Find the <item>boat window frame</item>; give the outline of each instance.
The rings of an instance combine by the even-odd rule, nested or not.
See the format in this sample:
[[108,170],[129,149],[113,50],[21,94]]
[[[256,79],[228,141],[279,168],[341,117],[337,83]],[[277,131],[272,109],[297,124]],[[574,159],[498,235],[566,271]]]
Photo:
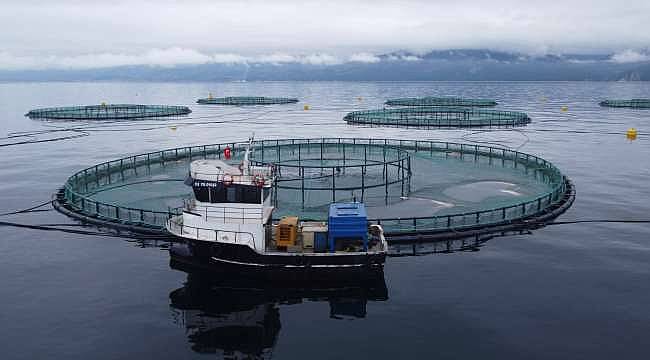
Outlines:
[[237,184],[233,184],[226,186],[221,181],[212,186],[192,186],[195,198],[200,202],[219,203],[232,203],[255,204],[261,204],[268,195],[263,189],[255,185]]

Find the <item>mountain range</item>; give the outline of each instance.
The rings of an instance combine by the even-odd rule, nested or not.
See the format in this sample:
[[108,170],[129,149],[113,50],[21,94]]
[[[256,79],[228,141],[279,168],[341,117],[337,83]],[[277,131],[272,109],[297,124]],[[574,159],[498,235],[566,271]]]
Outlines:
[[249,61],[241,62],[167,66],[138,65],[82,69],[0,70],[0,81],[286,81],[428,81],[432,80],[443,81],[650,81],[650,57],[646,56],[629,59],[621,59],[612,54],[588,54],[530,55],[519,53],[477,49],[434,50],[424,54],[417,54],[406,51],[399,51],[373,56],[368,59],[322,64],[296,61],[278,63]]

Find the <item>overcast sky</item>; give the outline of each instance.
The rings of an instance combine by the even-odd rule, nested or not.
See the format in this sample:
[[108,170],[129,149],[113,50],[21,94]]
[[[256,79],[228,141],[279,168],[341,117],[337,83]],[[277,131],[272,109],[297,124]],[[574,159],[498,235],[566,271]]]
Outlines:
[[118,65],[143,64],[168,65],[193,63],[258,61],[279,62],[297,61],[330,64],[346,61],[378,61],[374,54],[403,49],[419,52],[435,49],[464,48],[486,48],[535,54],[577,52],[582,53],[619,53],[619,59],[645,58],[650,42],[650,0],[562,0],[516,1],[512,0],[394,1],[293,1],[283,0],[265,1],[167,0],[145,1],[101,0],[0,0],[0,69],[10,69],[62,67],[81,68]]

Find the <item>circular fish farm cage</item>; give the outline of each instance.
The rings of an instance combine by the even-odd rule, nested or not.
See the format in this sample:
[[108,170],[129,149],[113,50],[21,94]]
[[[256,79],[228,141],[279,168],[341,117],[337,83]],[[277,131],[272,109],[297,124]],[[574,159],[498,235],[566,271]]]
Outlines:
[[182,106],[156,105],[122,104],[101,104],[99,105],[77,106],[35,109],[28,112],[25,116],[32,118],[71,120],[95,120],[118,119],[129,119],[176,116],[186,115],[192,112],[188,107]]
[[[420,242],[462,237],[493,233],[541,226],[566,210],[574,200],[573,185],[555,166],[539,157],[507,149],[476,145],[417,140],[327,138],[319,139],[255,140],[252,156],[253,162],[275,165],[278,174],[273,200],[276,207],[274,214],[276,220],[285,215],[299,216],[303,220],[326,220],[329,203],[355,200],[364,202],[371,223],[382,224],[390,242]],[[54,204],[59,211],[83,221],[129,231],[147,233],[164,233],[165,220],[180,213],[185,200],[192,196],[192,189],[184,184],[191,160],[221,158],[228,146],[233,165],[243,158],[247,142],[237,142],[178,148],[131,156],[95,165],[73,174],[56,195]]]
[[422,128],[456,128],[479,127],[508,127],[523,126],[531,122],[527,114],[521,112],[490,110],[462,107],[414,107],[408,108],[382,109],[350,112],[343,119],[350,124],[377,126],[407,127]]
[[420,98],[402,98],[390,99],[385,102],[386,105],[393,106],[449,106],[453,107],[457,106],[478,107],[492,107],[499,104],[494,100],[488,99],[475,99],[455,97],[422,97]]
[[600,106],[606,107],[621,108],[645,109],[650,109],[650,99],[631,99],[629,100],[605,100],[600,102]]
[[297,103],[299,100],[295,98],[269,97],[252,97],[240,96],[238,97],[226,97],[216,98],[210,97],[197,100],[198,104],[228,105],[237,105],[241,106],[250,105],[263,105],[284,104]]

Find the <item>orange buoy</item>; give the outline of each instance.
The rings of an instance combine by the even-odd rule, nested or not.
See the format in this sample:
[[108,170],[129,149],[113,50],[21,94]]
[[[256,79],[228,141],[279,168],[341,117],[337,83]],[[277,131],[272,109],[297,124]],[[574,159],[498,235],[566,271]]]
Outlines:
[[631,140],[636,140],[637,136],[637,132],[636,128],[629,128],[626,133],[626,135],[627,139],[633,141]]

